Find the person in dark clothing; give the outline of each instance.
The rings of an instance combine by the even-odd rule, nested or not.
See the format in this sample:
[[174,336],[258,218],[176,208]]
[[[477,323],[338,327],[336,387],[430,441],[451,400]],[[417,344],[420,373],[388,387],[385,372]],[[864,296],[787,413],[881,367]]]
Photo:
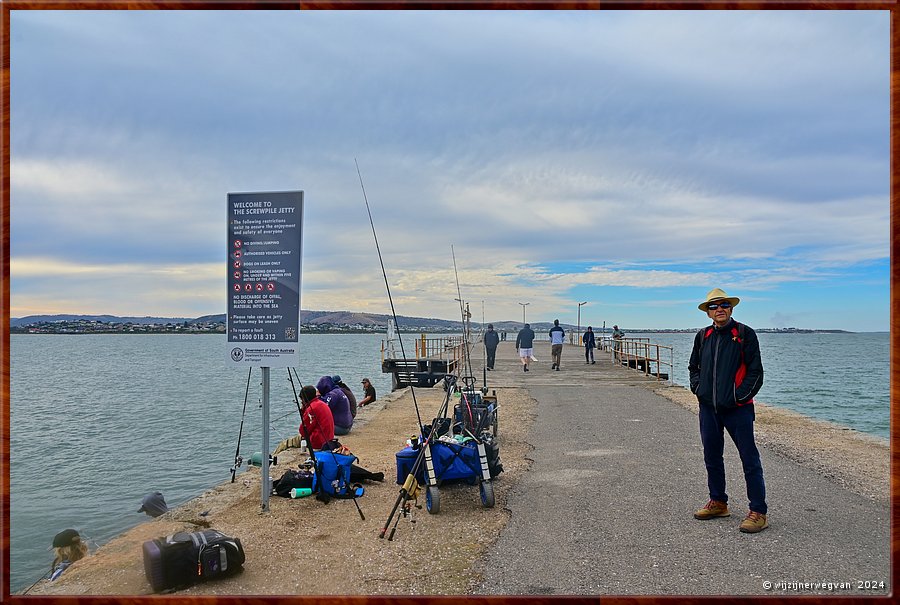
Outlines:
[[736,297],[730,297],[722,290],[717,288],[710,291],[699,309],[706,312],[714,323],[696,334],[689,362],[690,388],[699,401],[699,422],[708,482],[710,500],[705,506],[694,513],[695,518],[702,520],[729,516],[724,460],[724,434],[726,430],[737,448],[742,462],[749,502],[749,513],[740,526],[740,532],[756,533],[768,527],[765,483],[759,452],[755,443],[753,424],[755,419],[753,399],[763,384],[763,371],[758,338],[754,330],[732,319],[733,308],[741,301]]
[[496,351],[500,341],[499,333],[495,332],[492,324],[488,324],[487,329],[484,335],[483,340],[486,351],[486,364],[487,370],[494,370]]
[[144,512],[151,517],[157,517],[168,512],[168,508],[162,493],[158,491],[154,491],[144,496],[141,506],[137,512]]
[[359,407],[364,407],[374,402],[377,398],[375,389],[368,378],[364,378],[362,381],[362,385],[364,389],[364,398],[358,402]]
[[343,382],[340,375],[334,375],[332,378],[334,384],[342,390],[347,398],[350,406],[351,415],[354,419],[356,417],[358,405],[355,396],[349,386]]
[[596,345],[595,336],[592,329],[592,326],[588,326],[587,331],[582,335],[582,340],[585,347],[585,354],[586,364],[594,364],[594,349]]
[[535,336],[534,331],[530,328],[530,324],[525,323],[523,329],[517,334],[516,343],[516,347],[519,352],[520,359],[523,365],[523,372],[529,372],[529,365],[533,352],[533,343]]

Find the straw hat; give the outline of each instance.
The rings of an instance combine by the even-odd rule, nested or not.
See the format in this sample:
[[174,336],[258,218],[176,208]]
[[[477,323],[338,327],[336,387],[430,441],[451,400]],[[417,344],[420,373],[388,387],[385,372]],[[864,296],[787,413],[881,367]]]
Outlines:
[[729,297],[725,291],[719,288],[715,288],[707,293],[706,300],[697,307],[702,311],[707,312],[708,305],[712,302],[722,300],[727,300],[734,306],[738,305],[741,300],[737,297]]

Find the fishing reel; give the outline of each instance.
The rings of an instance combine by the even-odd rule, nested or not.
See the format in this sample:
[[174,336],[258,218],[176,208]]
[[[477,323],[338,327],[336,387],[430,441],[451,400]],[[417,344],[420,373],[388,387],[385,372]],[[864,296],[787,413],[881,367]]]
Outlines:
[[241,456],[236,456],[234,463],[234,465],[229,469],[232,474],[233,474],[242,466],[243,462],[243,457]]

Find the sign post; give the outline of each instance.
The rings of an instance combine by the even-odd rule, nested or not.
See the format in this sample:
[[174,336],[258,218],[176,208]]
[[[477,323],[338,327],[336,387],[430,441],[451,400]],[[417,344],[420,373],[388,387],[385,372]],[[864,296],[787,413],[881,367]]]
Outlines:
[[303,191],[282,192],[229,193],[227,197],[228,227],[227,256],[227,278],[228,308],[226,318],[228,357],[232,366],[262,366],[262,409],[263,421],[261,482],[262,486],[262,510],[268,512],[271,487],[269,473],[269,371],[271,367],[290,367],[299,365],[298,337],[300,317],[300,287],[302,242]]

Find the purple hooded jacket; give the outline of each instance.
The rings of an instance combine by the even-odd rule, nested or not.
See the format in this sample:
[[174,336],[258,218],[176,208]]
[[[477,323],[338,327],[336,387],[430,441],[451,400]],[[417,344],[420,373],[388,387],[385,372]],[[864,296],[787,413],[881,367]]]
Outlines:
[[320,394],[320,398],[326,403],[332,412],[335,425],[348,429],[353,425],[353,418],[349,401],[340,387],[337,387],[330,376],[322,376],[316,385],[316,387]]

